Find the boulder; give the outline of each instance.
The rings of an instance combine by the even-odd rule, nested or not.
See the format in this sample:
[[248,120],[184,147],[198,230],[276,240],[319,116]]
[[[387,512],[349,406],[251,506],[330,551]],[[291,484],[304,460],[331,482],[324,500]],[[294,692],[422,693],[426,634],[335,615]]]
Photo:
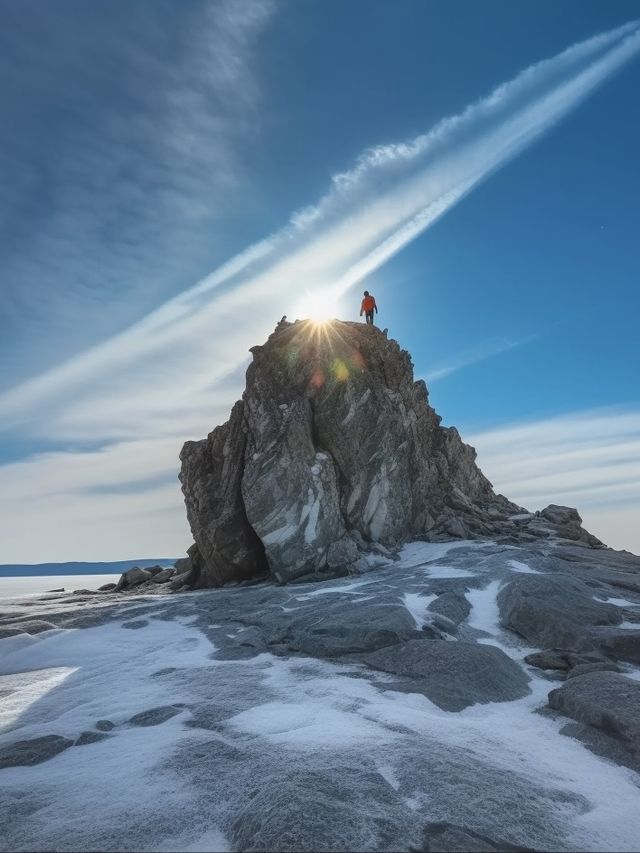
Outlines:
[[94,731],[84,731],[75,741],[75,746],[80,746],[92,744],[101,741],[110,737],[110,735],[104,732]]
[[598,648],[598,642],[592,635],[589,629],[594,626],[619,624],[621,620],[619,609],[615,606],[594,600],[592,590],[579,580],[568,575],[548,575],[522,574],[505,585],[498,595],[498,602],[502,626],[514,631],[536,646],[579,651]]
[[449,591],[442,594],[429,604],[427,608],[429,612],[442,616],[451,621],[454,625],[458,625],[468,617],[471,610],[471,606],[466,598],[462,593]]
[[175,569],[171,568],[167,568],[162,570],[154,575],[151,579],[152,583],[161,584],[166,583],[174,577],[175,573]]
[[640,629],[624,629],[617,631],[608,631],[602,636],[601,643],[601,647],[605,653],[614,658],[640,664]]
[[510,658],[500,649],[493,645],[441,640],[417,640],[413,639],[360,657],[370,667],[404,677],[407,689],[422,693],[435,704],[447,711],[459,711],[475,703],[509,701],[529,694],[528,677],[517,663]]
[[57,735],[48,735],[41,737],[19,741],[0,747],[0,768],[39,764],[52,758],[74,744],[73,740]]
[[585,723],[621,740],[636,758],[640,758],[640,683],[613,672],[590,672],[568,680],[561,687],[551,691],[548,696],[549,706],[579,722]]
[[171,704],[171,706],[162,706],[150,709],[139,713],[133,716],[129,721],[129,724],[140,727],[147,727],[159,725],[167,721],[181,712],[181,708]]
[[152,578],[153,574],[152,572],[140,567],[133,567],[122,574],[115,587],[115,591],[127,590],[146,582]]

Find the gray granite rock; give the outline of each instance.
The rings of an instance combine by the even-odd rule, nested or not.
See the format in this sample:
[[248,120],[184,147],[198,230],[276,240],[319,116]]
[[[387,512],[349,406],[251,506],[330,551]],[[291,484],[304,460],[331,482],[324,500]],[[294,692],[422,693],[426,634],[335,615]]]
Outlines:
[[466,619],[470,613],[471,607],[463,593],[449,591],[442,594],[429,604],[427,609],[432,613],[438,614],[445,617],[455,625],[458,625]]
[[[414,382],[410,355],[379,331],[359,324],[334,321],[321,335],[310,322],[280,323],[265,345],[254,348],[243,399],[234,406],[229,421],[200,442],[186,442],[181,453],[183,493],[196,548],[191,557],[197,572],[196,586],[209,586],[270,571],[280,582],[358,564],[357,542],[393,546],[416,536],[474,538],[503,534],[502,526],[521,509],[496,493],[475,463],[475,450],[464,444],[455,428],[441,428],[439,417],[429,405],[425,382]],[[344,538],[348,529],[360,539]]]
[[159,725],[167,721],[181,712],[181,709],[174,705],[170,706],[162,706],[141,712],[133,716],[128,722],[132,725],[142,727],[146,727]]
[[624,629],[617,631],[609,631],[601,635],[601,648],[609,655],[614,658],[640,664],[640,630],[636,629]]
[[568,680],[561,687],[551,691],[548,698],[550,707],[578,721],[595,727],[623,741],[636,758],[640,758],[640,683],[622,675],[610,672],[590,672]]
[[73,745],[73,740],[56,735],[48,735],[31,739],[18,741],[0,748],[0,768],[38,764],[47,761]]
[[231,826],[231,838],[234,849],[245,851],[282,851],[399,850],[416,849],[420,838],[420,821],[403,804],[398,794],[378,773],[344,764],[326,772],[306,769],[302,761],[299,769],[281,777],[274,776],[263,782],[246,805],[236,816]]
[[507,656],[502,650],[492,645],[440,640],[412,640],[365,655],[360,658],[370,667],[411,679],[410,689],[424,693],[431,701],[447,711],[459,711],[475,703],[508,701],[527,695],[529,679],[518,664]]
[[173,578],[175,574],[175,570],[172,568],[168,568],[166,569],[162,569],[154,575],[151,579],[152,583],[161,584],[165,583],[169,581]]
[[77,746],[87,745],[99,742],[110,737],[110,735],[104,732],[96,731],[85,731],[76,739],[75,744]]
[[622,618],[618,608],[612,605],[595,601],[591,589],[584,583],[568,575],[548,575],[522,574],[511,581],[499,592],[498,601],[502,625],[514,631],[536,646],[573,650],[590,650],[598,647],[598,642],[592,635],[589,629],[594,626],[619,624]]

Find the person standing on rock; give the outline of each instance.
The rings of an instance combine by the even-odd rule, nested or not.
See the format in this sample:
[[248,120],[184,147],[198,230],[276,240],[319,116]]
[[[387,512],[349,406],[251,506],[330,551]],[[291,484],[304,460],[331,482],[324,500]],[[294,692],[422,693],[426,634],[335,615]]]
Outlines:
[[375,298],[366,289],[364,292],[364,297],[361,304],[360,315],[361,317],[364,312],[366,319],[366,323],[373,325],[374,321],[374,310],[377,314],[378,310]]

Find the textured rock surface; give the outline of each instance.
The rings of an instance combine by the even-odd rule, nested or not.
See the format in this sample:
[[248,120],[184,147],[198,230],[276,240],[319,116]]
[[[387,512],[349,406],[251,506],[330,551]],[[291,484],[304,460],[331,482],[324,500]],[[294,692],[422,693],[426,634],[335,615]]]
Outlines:
[[577,720],[588,724],[602,730],[607,734],[623,740],[638,759],[640,756],[640,683],[615,673],[607,672],[592,672],[570,679],[561,687],[549,692],[549,706]]
[[[71,594],[0,604],[0,717],[8,723],[0,742],[0,850],[371,850],[376,851],[637,850],[640,836],[640,790],[635,747],[640,669],[619,659],[620,674],[583,671],[580,667],[611,665],[602,649],[545,647],[500,624],[498,597],[511,587],[557,606],[560,598],[573,621],[584,619],[584,631],[565,632],[566,643],[630,632],[640,612],[640,594],[631,588],[640,576],[640,558],[541,540],[520,548],[490,542],[410,543],[393,559],[376,555],[376,570],[355,577],[281,585],[265,581],[177,595],[162,595],[168,585],[147,581],[132,588],[131,597],[107,592],[82,599]],[[26,635],[33,622],[46,622],[49,630]],[[436,620],[446,620],[448,639],[442,640]],[[181,577],[194,571],[190,560],[181,563]],[[621,625],[595,623],[612,621],[612,612],[620,614]]]
[[411,690],[421,692],[437,705],[447,711],[460,711],[472,704],[479,703],[508,701],[524,696],[529,692],[528,679],[520,666],[496,646],[441,640],[413,640],[365,655],[362,659],[371,667],[411,679]]
[[374,542],[392,547],[411,539],[492,538],[520,541],[554,537],[593,546],[602,544],[583,530],[576,510],[554,506],[535,514],[526,513],[495,491],[475,463],[475,450],[463,443],[454,427],[442,428],[423,381],[414,381],[410,355],[374,326],[336,321],[321,328],[309,322],[282,322],[264,346],[253,347],[244,396],[234,407],[227,423],[213,430],[206,440],[186,442],[181,453],[181,481],[195,546],[189,553],[196,571],[190,586],[212,586],[269,572],[280,582],[308,575],[336,576],[363,569],[362,555]]
[[596,626],[619,624],[623,620],[618,607],[594,600],[593,591],[584,583],[567,575],[548,576],[529,574],[524,574],[508,583],[498,596],[502,625],[510,628],[535,645],[559,649],[586,650],[597,648],[598,642],[589,628]]

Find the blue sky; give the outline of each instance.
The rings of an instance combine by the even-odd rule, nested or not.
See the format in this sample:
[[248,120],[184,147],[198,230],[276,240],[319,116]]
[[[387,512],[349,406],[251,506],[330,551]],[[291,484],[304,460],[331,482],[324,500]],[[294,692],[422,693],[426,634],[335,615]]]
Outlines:
[[338,317],[356,319],[363,284],[377,295],[381,323],[410,352],[440,414],[478,448],[480,464],[499,490],[535,509],[553,501],[578,506],[591,529],[612,545],[640,551],[640,388],[637,377],[640,252],[638,236],[640,33],[635,2],[454,2],[352,0],[348,3],[142,0],[134,4],[46,3],[22,0],[0,8],[0,330],[0,562],[112,559],[181,553],[190,542],[176,479],[179,445],[221,423],[242,389],[248,347],[263,340],[283,313],[303,316],[319,303],[334,306]]

